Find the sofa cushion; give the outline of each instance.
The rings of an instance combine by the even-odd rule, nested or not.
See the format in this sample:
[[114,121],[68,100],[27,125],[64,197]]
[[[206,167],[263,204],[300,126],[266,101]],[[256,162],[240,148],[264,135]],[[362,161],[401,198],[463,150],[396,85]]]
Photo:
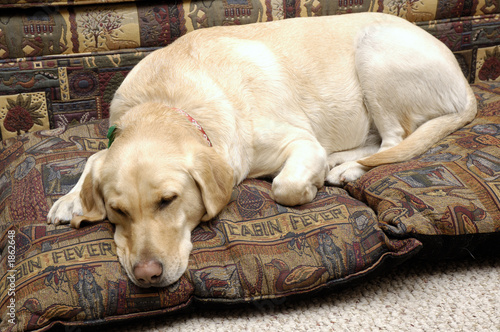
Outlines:
[[346,188],[352,196],[365,202],[377,213],[381,227],[388,236],[401,239],[410,238],[417,238],[423,243],[422,258],[452,258],[466,255],[491,254],[500,253],[500,112],[499,108],[500,100],[500,83],[487,84],[481,83],[473,86],[478,100],[479,113],[473,122],[441,141],[423,155],[406,162],[378,167],[369,172],[358,181],[350,184]]
[[280,303],[284,298],[342,286],[407,259],[418,252],[421,246],[419,241],[412,239],[389,239],[379,227],[375,213],[364,204],[350,197],[342,188],[324,187],[313,202],[296,208],[283,207],[270,198],[270,183],[263,180],[247,180],[234,189],[230,203],[216,219],[199,225],[191,235],[194,246],[187,271],[177,283],[167,288],[140,289],[129,281],[117,258],[113,235],[113,225],[106,221],[76,229],[65,226],[46,225],[46,215],[53,202],[69,191],[79,178],[88,156],[107,146],[106,138],[108,119],[68,128],[30,133],[4,141],[0,146],[0,228],[1,232],[0,301],[1,329],[17,331],[49,328],[58,324],[75,325],[96,324],[141,316],[177,311],[198,302],[236,303],[257,302],[261,305]]

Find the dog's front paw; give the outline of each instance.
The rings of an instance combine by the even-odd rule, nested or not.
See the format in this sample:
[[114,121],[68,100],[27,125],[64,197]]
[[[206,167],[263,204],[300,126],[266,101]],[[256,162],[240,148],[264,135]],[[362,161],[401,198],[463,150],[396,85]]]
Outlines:
[[293,206],[300,205],[308,203],[312,201],[316,195],[317,191],[317,187],[310,183],[303,181],[288,181],[289,180],[278,177],[273,180],[272,186],[272,198],[278,203],[282,205],[289,206]]
[[326,179],[327,183],[337,186],[342,186],[348,182],[352,182],[356,180],[366,173],[370,168],[362,165],[354,161],[350,161],[342,164],[331,169]]
[[62,197],[54,203],[48,214],[47,221],[49,224],[51,223],[56,225],[69,223],[74,216],[83,215],[82,205],[80,197],[79,192],[72,192]]

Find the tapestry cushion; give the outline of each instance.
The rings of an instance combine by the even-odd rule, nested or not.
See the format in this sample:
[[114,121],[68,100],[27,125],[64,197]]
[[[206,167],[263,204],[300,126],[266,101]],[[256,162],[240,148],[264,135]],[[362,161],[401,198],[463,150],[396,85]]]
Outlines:
[[321,189],[313,202],[296,208],[285,207],[275,203],[270,197],[271,184],[263,180],[247,180],[234,189],[230,203],[214,220],[199,225],[192,233],[193,248],[187,272],[171,287],[142,289],[130,282],[118,261],[113,236],[113,225],[106,221],[75,229],[65,225],[47,225],[46,216],[51,205],[75,185],[89,156],[107,146],[106,135],[109,121],[105,119],[75,126],[25,134],[3,141],[0,146],[0,286],[0,330],[5,331],[45,330],[56,325],[91,325],[175,311],[200,303],[255,303],[262,305],[282,303],[285,298],[340,287],[405,260],[420,251],[421,243],[414,239],[390,239],[379,227],[375,213],[363,203],[351,197],[342,188],[328,187]]
[[380,226],[387,235],[393,238],[416,238],[423,243],[423,249],[419,257],[438,259],[459,257],[467,255],[500,254],[500,246],[500,83],[478,83],[473,86],[478,100],[478,114],[475,120],[467,126],[444,139],[423,155],[406,162],[378,167],[369,172],[355,183],[348,184],[346,188],[352,196],[367,203],[378,215]]

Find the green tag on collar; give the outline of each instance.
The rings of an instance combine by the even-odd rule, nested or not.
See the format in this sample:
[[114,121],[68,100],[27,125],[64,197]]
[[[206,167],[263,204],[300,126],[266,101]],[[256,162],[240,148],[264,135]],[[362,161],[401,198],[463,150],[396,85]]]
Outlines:
[[107,136],[108,140],[108,147],[109,149],[111,145],[114,141],[115,137],[115,132],[118,126],[114,125],[109,128]]

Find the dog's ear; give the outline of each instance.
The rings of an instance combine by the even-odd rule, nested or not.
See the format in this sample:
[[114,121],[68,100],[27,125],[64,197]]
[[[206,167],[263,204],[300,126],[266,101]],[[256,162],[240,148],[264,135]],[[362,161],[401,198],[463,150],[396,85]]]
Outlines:
[[101,192],[99,175],[100,171],[100,164],[97,160],[93,165],[89,173],[85,176],[80,193],[80,197],[82,204],[83,215],[73,217],[70,223],[72,227],[79,228],[82,221],[91,222],[103,221],[106,217],[106,213],[103,196]]
[[190,172],[200,189],[204,205],[207,213],[202,217],[201,221],[207,221],[213,218],[226,206],[230,199],[233,187],[233,169],[211,148],[205,148],[201,153],[197,153],[193,158],[195,158],[192,166]]

